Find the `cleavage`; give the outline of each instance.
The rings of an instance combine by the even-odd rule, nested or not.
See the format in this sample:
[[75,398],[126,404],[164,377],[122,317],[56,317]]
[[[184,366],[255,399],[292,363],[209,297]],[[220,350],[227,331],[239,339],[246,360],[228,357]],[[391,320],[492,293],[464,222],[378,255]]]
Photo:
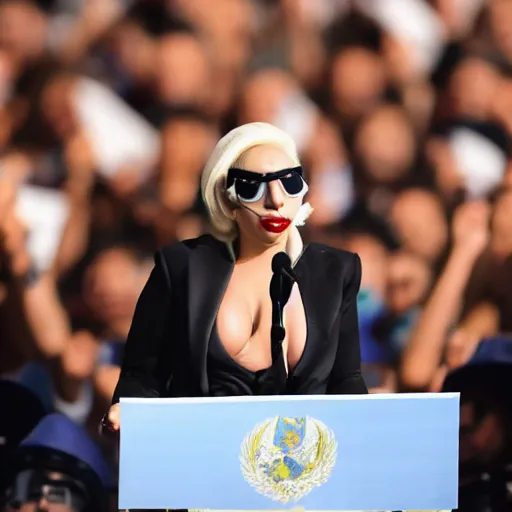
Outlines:
[[[270,347],[270,336],[272,316],[272,304],[270,299],[269,290],[271,271],[258,271],[256,266],[250,269],[242,266],[235,269],[220,304],[216,321],[219,339],[225,350],[236,363],[251,371],[258,371],[270,367],[272,363]],[[286,332],[286,337],[283,343],[283,347],[289,366],[293,369],[299,360],[304,350],[307,331],[305,313],[298,286],[294,285],[290,299],[284,311],[284,317]]]

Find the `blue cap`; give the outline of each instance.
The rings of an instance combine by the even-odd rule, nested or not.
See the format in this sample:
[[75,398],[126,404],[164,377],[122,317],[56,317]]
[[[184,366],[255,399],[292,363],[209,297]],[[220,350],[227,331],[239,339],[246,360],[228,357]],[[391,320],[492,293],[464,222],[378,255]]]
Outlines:
[[498,336],[486,338],[480,342],[474,354],[465,366],[473,366],[481,364],[512,365],[512,337],[506,336]]
[[81,426],[76,424],[64,415],[55,413],[46,416],[20,445],[20,452],[29,452],[33,449],[45,449],[62,453],[73,459],[82,466],[84,465],[97,476],[102,486],[107,490],[113,489],[115,485],[111,469],[96,443],[91,439],[85,429]]

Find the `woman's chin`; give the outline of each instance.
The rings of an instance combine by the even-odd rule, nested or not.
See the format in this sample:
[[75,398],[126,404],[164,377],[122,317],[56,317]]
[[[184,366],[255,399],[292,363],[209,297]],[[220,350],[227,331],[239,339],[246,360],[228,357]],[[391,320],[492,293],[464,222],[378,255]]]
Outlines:
[[260,230],[261,238],[264,244],[269,246],[278,244],[278,243],[286,238],[289,232],[289,227],[287,229],[279,233],[267,231],[263,229]]

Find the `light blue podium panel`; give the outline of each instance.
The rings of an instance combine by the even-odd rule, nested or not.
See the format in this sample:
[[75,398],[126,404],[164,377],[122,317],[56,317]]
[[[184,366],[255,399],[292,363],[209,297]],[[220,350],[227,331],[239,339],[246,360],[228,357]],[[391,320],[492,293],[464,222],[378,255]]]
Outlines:
[[417,394],[333,396],[297,396],[182,399],[121,399],[119,507],[123,509],[165,509],[272,510],[299,507],[311,510],[450,510],[457,507],[458,467],[459,394]]

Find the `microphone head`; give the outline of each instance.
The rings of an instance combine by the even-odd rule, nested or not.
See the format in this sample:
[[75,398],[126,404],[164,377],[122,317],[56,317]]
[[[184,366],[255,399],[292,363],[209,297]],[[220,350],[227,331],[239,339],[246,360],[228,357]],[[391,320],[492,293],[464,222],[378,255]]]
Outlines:
[[272,271],[275,273],[279,272],[281,269],[285,268],[289,268],[291,265],[291,260],[289,256],[284,252],[279,252],[273,257],[272,262]]

